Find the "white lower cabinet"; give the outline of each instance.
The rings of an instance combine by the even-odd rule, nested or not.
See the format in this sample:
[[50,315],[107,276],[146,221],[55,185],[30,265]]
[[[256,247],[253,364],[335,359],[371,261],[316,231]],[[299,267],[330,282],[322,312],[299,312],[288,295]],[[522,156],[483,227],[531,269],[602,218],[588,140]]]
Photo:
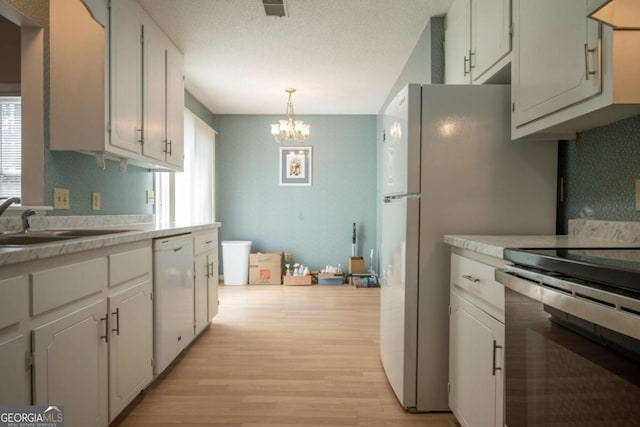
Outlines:
[[152,289],[150,277],[126,290],[116,293],[108,298],[110,321],[109,360],[109,379],[110,391],[109,395],[110,413],[110,420],[114,419],[152,380],[153,371],[152,366],[153,344],[152,340],[153,326],[153,306],[151,297]]
[[194,288],[195,296],[195,335],[197,335],[205,329],[209,322],[208,313],[208,285],[210,268],[207,254],[202,254],[195,257],[195,265],[194,276],[195,284]]
[[151,240],[3,267],[0,276],[0,405],[63,405],[66,426],[106,426],[152,381],[153,341],[152,265]]
[[502,360],[504,325],[485,313],[454,293],[451,295],[450,336],[450,381],[449,403],[457,418],[462,426],[502,426],[502,417],[501,413],[503,386]]
[[452,254],[450,315],[449,382],[449,406],[462,427],[503,427],[504,380],[503,376],[504,326],[504,288],[494,280],[493,275],[496,267],[454,254]]
[[23,334],[4,338],[0,337],[0,379],[0,401],[2,405],[17,406],[30,405],[30,368],[27,363],[27,356],[30,352],[30,345],[28,337]]
[[105,426],[108,421],[107,404],[108,382],[108,342],[107,301],[103,299],[32,330],[32,347],[34,355],[34,365],[33,392],[35,405],[64,405],[65,424],[71,426]]
[[30,405],[31,395],[30,383],[31,373],[28,358],[30,351],[30,345],[28,334],[25,330],[24,324],[28,317],[28,278],[25,274],[0,280],[0,405]]
[[196,335],[202,331],[218,313],[218,253],[217,246],[218,240],[217,229],[194,233],[195,275],[195,315]]

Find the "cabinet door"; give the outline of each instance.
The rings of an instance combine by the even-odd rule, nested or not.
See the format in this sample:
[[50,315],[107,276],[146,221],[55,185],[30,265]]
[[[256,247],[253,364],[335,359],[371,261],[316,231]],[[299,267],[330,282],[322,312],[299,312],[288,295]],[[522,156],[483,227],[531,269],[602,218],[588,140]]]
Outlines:
[[109,297],[110,329],[110,349],[109,353],[110,365],[109,377],[110,391],[110,420],[112,420],[148,385],[152,378],[153,338],[153,319],[151,293],[152,287],[150,280],[146,280],[132,288]]
[[143,134],[142,123],[142,22],[136,3],[122,0],[112,1],[110,10],[111,16],[110,46],[111,50],[110,66],[111,74],[111,138],[110,143],[115,146],[136,153],[140,153]]
[[472,0],[471,7],[471,29],[472,33],[471,42],[471,72],[473,81],[478,80],[494,65],[508,54],[511,50],[511,35],[510,31],[511,19],[510,0]]
[[34,354],[34,405],[63,405],[65,409],[65,423],[70,426],[107,426],[107,399],[108,393],[107,372],[107,342],[105,337],[107,333],[107,301],[103,300],[54,321],[34,329],[32,333],[32,347]]
[[166,111],[167,116],[166,123],[168,146],[166,159],[169,164],[180,170],[183,170],[184,156],[184,88],[183,55],[176,49],[171,46],[167,51],[166,88],[167,86]]
[[[94,17],[81,0],[51,1],[49,7],[49,134],[50,148],[66,150],[71,149],[104,150],[105,144],[105,29]],[[101,8],[94,8],[96,12],[103,8],[106,12],[106,4],[102,3]]]
[[470,84],[470,0],[455,0],[446,15],[445,46],[445,84]]
[[2,405],[28,405],[31,403],[30,398],[30,370],[26,365],[26,357],[29,352],[29,340],[21,334],[7,339],[0,339],[0,379],[0,401]]
[[452,292],[451,297],[450,332],[449,405],[462,426],[503,426],[503,378],[502,369],[504,334],[504,325]]
[[219,266],[218,262],[217,253],[208,255],[208,260],[210,267],[210,274],[208,282],[208,320],[211,321],[218,313],[219,306],[218,291],[218,276]]
[[209,320],[208,317],[208,283],[210,267],[208,263],[208,258],[206,254],[202,254],[195,258],[195,282],[194,286],[195,300],[195,333],[198,334],[207,326]]
[[559,2],[555,0],[514,0],[514,55],[512,67],[512,99],[514,103],[513,123],[517,126],[522,125],[598,94],[601,90],[600,43],[600,25],[595,21],[585,17],[586,0],[564,0]]
[[166,140],[166,113],[165,109],[166,99],[165,73],[166,69],[166,45],[163,34],[151,21],[144,24],[144,137],[143,152],[144,156],[161,162],[165,162]]

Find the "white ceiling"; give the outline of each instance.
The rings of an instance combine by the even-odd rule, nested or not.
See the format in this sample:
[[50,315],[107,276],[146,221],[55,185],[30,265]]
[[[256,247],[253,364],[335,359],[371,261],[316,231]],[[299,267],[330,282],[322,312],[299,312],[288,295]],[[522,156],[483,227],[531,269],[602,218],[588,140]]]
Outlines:
[[296,114],[377,114],[385,100],[431,16],[444,14],[452,0],[285,0],[288,17],[266,17],[261,0],[140,0],[141,4],[185,55],[186,89],[215,114],[280,114],[285,112],[287,94],[284,88],[291,87],[298,89],[292,98]]

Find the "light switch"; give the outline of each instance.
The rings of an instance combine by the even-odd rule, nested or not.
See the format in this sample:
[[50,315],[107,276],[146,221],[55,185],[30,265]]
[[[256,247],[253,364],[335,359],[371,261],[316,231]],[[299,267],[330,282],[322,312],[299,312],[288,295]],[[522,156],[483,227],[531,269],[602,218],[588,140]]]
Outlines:
[[53,205],[54,209],[70,209],[70,192],[68,189],[58,188],[53,188]]

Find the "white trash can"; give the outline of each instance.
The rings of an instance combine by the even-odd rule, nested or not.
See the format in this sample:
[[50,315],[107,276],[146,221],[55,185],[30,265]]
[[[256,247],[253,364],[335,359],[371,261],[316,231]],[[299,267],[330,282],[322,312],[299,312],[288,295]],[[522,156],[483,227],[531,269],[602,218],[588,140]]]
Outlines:
[[248,285],[249,254],[251,249],[252,241],[222,241],[223,258],[224,282],[225,285]]

